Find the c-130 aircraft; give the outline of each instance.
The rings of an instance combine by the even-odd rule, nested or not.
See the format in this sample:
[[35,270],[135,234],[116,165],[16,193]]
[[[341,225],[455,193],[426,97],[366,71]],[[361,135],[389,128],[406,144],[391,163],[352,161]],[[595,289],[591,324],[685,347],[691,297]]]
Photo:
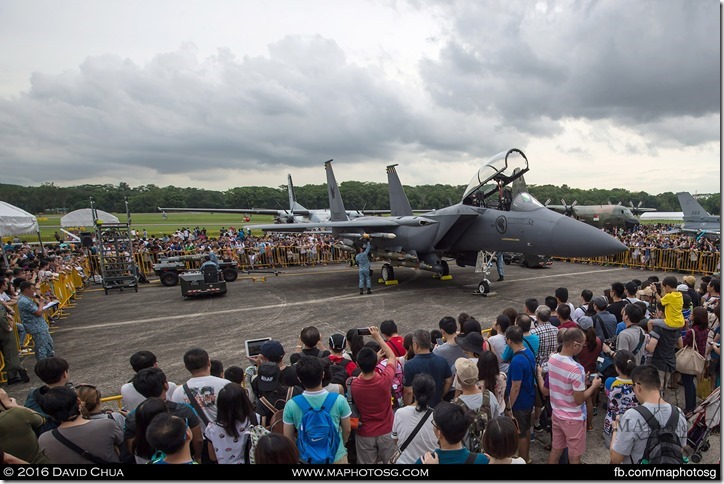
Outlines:
[[[467,187],[460,203],[414,216],[393,165],[388,168],[391,217],[360,217],[350,221],[347,215],[332,168],[331,160],[325,162],[331,217],[330,222],[257,225],[247,227],[268,232],[300,232],[315,229],[329,229],[342,248],[353,252],[360,239],[368,238],[372,246],[370,256],[386,261],[381,272],[383,280],[394,279],[393,267],[412,267],[445,276],[451,274],[447,259],[454,260],[458,266],[475,266],[479,251],[502,251],[568,257],[590,257],[614,254],[628,249],[624,244],[599,229],[547,209],[524,189],[523,175],[529,170],[527,157],[520,149],[511,149],[493,156],[480,168]],[[484,279],[478,286],[478,292],[485,294],[490,291],[490,281]]]

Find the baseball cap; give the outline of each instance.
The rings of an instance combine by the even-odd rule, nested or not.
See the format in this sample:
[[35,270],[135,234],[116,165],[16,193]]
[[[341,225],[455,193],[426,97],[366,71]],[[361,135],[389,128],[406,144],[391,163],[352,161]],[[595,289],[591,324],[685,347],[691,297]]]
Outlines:
[[596,296],[592,301],[594,305],[600,309],[605,309],[608,305],[608,303],[605,298],[601,296]]
[[688,292],[689,287],[688,286],[687,284],[679,284],[678,286],[677,284],[676,290],[680,292]]
[[683,281],[689,286],[693,287],[696,283],[696,277],[691,275],[688,275],[683,277]]
[[591,317],[587,316],[583,315],[585,316],[580,317],[577,323],[580,329],[584,331],[587,331],[587,329],[593,327],[593,321]]
[[484,351],[483,348],[483,344],[484,340],[482,334],[477,332],[472,332],[467,335],[463,337],[459,336],[455,336],[455,341],[463,350],[478,354],[480,354]]
[[346,338],[344,335],[335,333],[329,337],[329,345],[330,349],[340,350],[344,349],[346,342]]
[[478,368],[472,360],[465,358],[458,358],[455,363],[455,367],[458,381],[465,385],[475,385],[478,381]]
[[268,392],[276,389],[280,383],[281,372],[277,364],[268,362],[260,364],[258,371],[258,389],[262,392]]
[[262,355],[269,360],[275,361],[281,359],[285,353],[283,347],[280,342],[274,340],[270,340],[263,343],[260,349]]

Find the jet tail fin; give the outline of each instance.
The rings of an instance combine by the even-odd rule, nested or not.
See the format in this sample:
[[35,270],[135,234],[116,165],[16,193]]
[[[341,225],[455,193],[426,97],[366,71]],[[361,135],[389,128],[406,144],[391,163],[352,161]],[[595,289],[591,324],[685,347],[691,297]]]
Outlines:
[[290,212],[298,211],[306,211],[306,208],[297,203],[291,174],[288,174],[288,193]]
[[693,197],[689,192],[681,192],[676,194],[679,200],[685,221],[689,218],[693,218],[695,219],[709,216],[709,214]]
[[327,179],[327,184],[329,201],[331,218],[330,221],[347,221],[349,218],[345,209],[334,174],[332,167],[332,160],[325,161],[325,167]]
[[390,207],[392,216],[412,216],[413,214],[409,201],[405,193],[396,171],[396,164],[387,166],[388,184]]

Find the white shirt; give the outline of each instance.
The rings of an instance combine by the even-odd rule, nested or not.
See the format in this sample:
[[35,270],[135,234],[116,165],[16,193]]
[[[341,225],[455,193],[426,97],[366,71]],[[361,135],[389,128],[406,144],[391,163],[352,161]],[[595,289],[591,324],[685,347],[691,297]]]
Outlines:
[[[209,422],[215,422],[217,418],[216,398],[222,388],[231,382],[228,380],[209,375],[210,376],[194,377],[190,379],[186,382],[193,395],[194,393],[198,405],[205,414]],[[171,401],[178,403],[182,403],[191,404],[182,385],[179,385],[173,394]]]
[[[137,391],[131,382],[130,382],[123,385],[121,389],[121,394],[124,407],[129,412],[136,409],[146,398]],[[168,382],[169,387],[166,396],[166,401],[172,401],[172,396],[177,387],[176,383]]]
[[[397,460],[396,464],[414,464],[418,458],[422,456],[427,452],[431,452],[438,448],[438,440],[434,433],[434,429],[432,424],[433,416],[431,413],[412,441],[405,449]],[[421,419],[425,414],[425,412],[417,412],[414,404],[400,408],[395,412],[392,431],[392,438],[397,440],[398,447],[401,447],[416,427]]]

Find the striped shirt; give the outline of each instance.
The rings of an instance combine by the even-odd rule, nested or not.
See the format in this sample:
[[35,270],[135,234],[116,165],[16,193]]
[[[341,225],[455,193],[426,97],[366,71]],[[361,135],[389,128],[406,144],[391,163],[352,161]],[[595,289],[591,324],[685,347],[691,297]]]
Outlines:
[[549,356],[548,369],[550,397],[553,414],[556,418],[563,420],[586,420],[584,409],[585,403],[580,405],[576,404],[573,395],[574,391],[583,391],[586,389],[584,368],[571,357],[565,356],[556,353]]

